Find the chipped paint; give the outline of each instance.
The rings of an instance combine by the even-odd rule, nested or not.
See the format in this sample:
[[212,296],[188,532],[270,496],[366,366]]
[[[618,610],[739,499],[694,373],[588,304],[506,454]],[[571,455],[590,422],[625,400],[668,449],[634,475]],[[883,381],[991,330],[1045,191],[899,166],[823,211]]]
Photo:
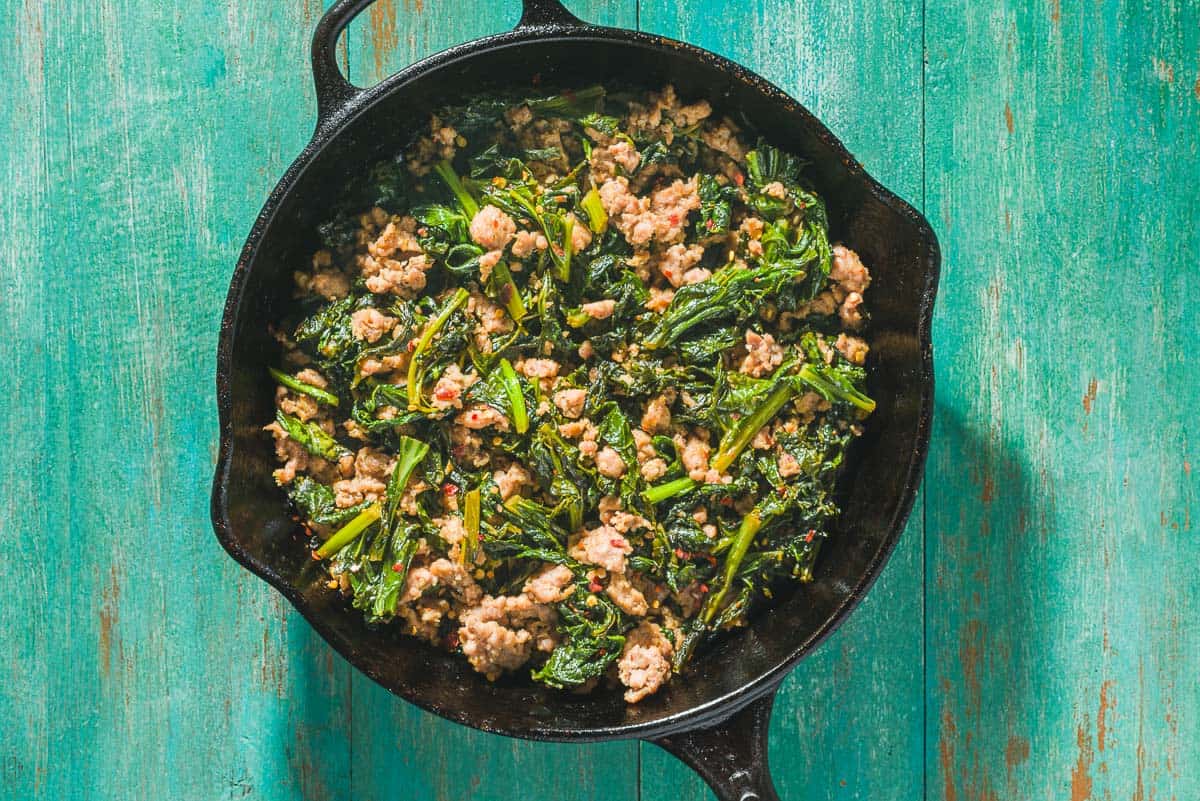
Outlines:
[[106,677],[110,674],[114,639],[114,631],[119,619],[119,607],[121,595],[121,583],[116,564],[110,566],[107,581],[101,593],[98,634],[100,665],[102,675]]
[[1010,774],[1014,769],[1028,760],[1030,755],[1030,744],[1028,739],[1017,735],[1011,735],[1005,748],[1005,764],[1007,769]]
[[381,80],[386,77],[390,71],[387,66],[389,58],[399,45],[397,13],[394,0],[376,0],[369,8],[368,15],[370,38],[370,46],[373,58],[375,80]]
[[939,763],[943,781],[943,795],[944,801],[957,801],[957,791],[954,780],[955,761],[954,746],[954,739],[957,734],[953,716],[947,707],[942,713],[941,730],[938,742]]
[[1108,729],[1107,720],[1108,714],[1116,705],[1116,697],[1113,691],[1115,684],[1114,680],[1107,680],[1101,684],[1096,724],[1096,732],[1097,750],[1102,753],[1105,749],[1107,744],[1106,736]]
[[1082,403],[1085,414],[1091,414],[1093,404],[1096,399],[1098,390],[1098,383],[1096,379],[1092,377],[1089,381],[1086,393],[1083,397]]
[[1084,722],[1078,726],[1076,739],[1078,748],[1078,756],[1075,764],[1071,771],[1070,782],[1070,801],[1086,801],[1092,797],[1093,781],[1089,771],[1093,758],[1091,739],[1086,729],[1086,717]]

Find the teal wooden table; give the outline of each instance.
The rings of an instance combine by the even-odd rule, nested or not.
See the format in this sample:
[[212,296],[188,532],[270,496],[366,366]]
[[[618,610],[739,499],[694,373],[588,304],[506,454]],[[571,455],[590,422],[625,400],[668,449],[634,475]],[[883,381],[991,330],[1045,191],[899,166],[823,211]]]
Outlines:
[[[1197,801],[1200,797],[1200,485],[1200,356],[1200,5],[1193,0],[889,0],[875,3],[828,0],[578,0],[571,8],[586,19],[684,38],[758,69],[815,110],[879,179],[924,209],[938,231],[946,259],[934,339],[938,374],[936,426],[923,494],[896,554],[859,612],[788,679],[775,709],[770,758],[784,799]],[[661,750],[634,742],[570,747],[502,740],[455,726],[399,702],[345,665],[273,591],[235,566],[211,537],[207,507],[216,433],[213,369],[218,316],[237,252],[266,193],[306,140],[315,116],[306,49],[322,0],[256,0],[226,5],[191,0],[0,0],[4,113],[0,117],[0,308],[4,442],[0,534],[10,571],[0,611],[0,793],[6,799],[702,799],[702,783]],[[513,25],[517,2],[379,0],[346,37],[343,56],[361,84],[451,44]]]

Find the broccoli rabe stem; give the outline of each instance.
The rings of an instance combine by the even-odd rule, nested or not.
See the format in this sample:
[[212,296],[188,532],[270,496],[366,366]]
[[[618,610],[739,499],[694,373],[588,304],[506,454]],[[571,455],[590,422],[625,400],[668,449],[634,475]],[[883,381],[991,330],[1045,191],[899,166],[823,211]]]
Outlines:
[[564,284],[570,280],[570,266],[573,255],[573,236],[575,221],[572,217],[566,217],[563,224],[563,254],[561,258],[555,261],[556,275]]
[[716,585],[711,590],[697,617],[692,623],[683,640],[677,648],[673,661],[673,669],[677,673],[686,665],[696,647],[711,630],[713,620],[719,611],[751,544],[763,525],[763,521],[759,510],[755,509],[744,517],[734,538]]
[[804,364],[797,376],[828,401],[838,400],[847,402],[868,413],[873,412],[876,407],[875,401],[858,390],[843,376],[836,373],[830,368],[824,365]]
[[463,565],[473,564],[475,549],[479,539],[481,527],[481,492],[478,487],[464,494],[464,527],[466,531],[466,536],[460,544],[460,560]]
[[508,266],[501,260],[493,268],[490,281],[493,295],[502,303],[514,322],[520,324],[528,312]]
[[[759,431],[773,419],[787,402],[795,395],[795,388],[789,383],[783,383],[772,391],[764,403],[750,415],[741,419],[716,454],[711,457],[709,467],[720,473],[725,472],[736,460]],[[685,477],[647,488],[643,497],[652,505],[689,492],[698,487],[698,481]]]
[[595,234],[601,234],[606,231],[608,223],[608,217],[597,189],[593,188],[581,199],[581,206],[587,215],[590,229]]
[[783,382],[772,391],[762,405],[748,416],[741,419],[718,451],[710,461],[710,467],[722,474],[728,469],[764,426],[769,423],[782,408],[796,393],[795,387],[789,382]]
[[516,432],[521,435],[528,430],[529,420],[524,396],[516,373],[512,365],[507,358],[502,358],[499,364],[503,380],[503,386],[511,408],[513,425]]
[[437,316],[428,325],[413,350],[408,369],[406,386],[409,410],[414,411],[426,408],[422,400],[423,370],[422,363],[434,337],[445,326],[451,315],[465,304],[469,297],[468,291],[460,287],[447,301]]
[[692,491],[699,483],[687,476],[650,487],[644,493],[644,497],[649,504],[655,505],[671,498]]
[[397,459],[390,478],[387,489],[389,518],[393,516],[399,505],[400,498],[404,491],[414,471],[430,450],[429,445],[421,441],[408,436],[400,436]]
[[338,552],[344,547],[355,540],[369,527],[380,519],[383,510],[379,503],[372,503],[349,522],[336,532],[314,552],[316,558],[325,559]]
[[763,521],[759,509],[754,509],[743,518],[725,561],[718,585],[709,596],[701,612],[701,620],[707,626],[720,608],[727,592],[754,538],[762,527]]
[[403,491],[416,468],[429,452],[429,445],[407,436],[401,436],[396,462],[388,482],[386,510],[378,501],[370,505],[323,543],[314,554],[317,558],[324,559],[336,553],[359,537],[373,524],[382,518],[385,531],[394,526],[394,519]]
[[470,220],[479,212],[479,205],[472,195],[468,192],[465,186],[455,172],[449,161],[444,160],[435,165],[434,169],[455,196],[464,213]]
[[269,373],[279,384],[292,391],[309,396],[324,404],[337,407],[339,403],[338,397],[325,390],[301,381],[297,378],[282,372],[274,368],[268,368]]

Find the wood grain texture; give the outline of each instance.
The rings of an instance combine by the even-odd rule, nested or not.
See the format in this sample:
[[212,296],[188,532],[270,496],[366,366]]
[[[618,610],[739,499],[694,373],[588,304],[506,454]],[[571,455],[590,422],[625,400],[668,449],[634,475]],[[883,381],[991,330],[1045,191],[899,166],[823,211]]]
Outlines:
[[1200,101],[1194,90],[1200,63],[1200,6],[1187,2],[978,3],[932,0],[928,6],[928,207],[945,249],[944,295],[935,331],[939,375],[935,443],[927,473],[929,595],[928,772],[931,798],[965,801],[1001,799],[1200,799],[1200,684],[1197,680],[1200,543],[1195,532],[1196,410],[1200,396],[1193,341],[1200,321],[1192,296],[1198,285]]
[[6,798],[321,798],[346,782],[348,672],[274,592],[236,567],[215,545],[207,520],[207,487],[214,457],[215,408],[210,394],[218,317],[235,255],[262,199],[311,126],[309,82],[302,69],[279,70],[282,63],[301,64],[319,7],[257,3],[226,9],[132,1],[97,4],[4,2],[5,41],[17,42],[17,59],[6,59],[3,155],[7,182],[2,242],[6,341],[17,343],[4,376],[9,399],[3,418],[17,458],[5,458],[4,542],[29,576],[3,604],[5,681],[0,686],[2,786]]
[[[1200,325],[1191,293],[1200,288],[1200,9],[1195,2],[890,0],[875,4],[779,0],[570,2],[579,17],[687,39],[737,59],[783,86],[823,118],[873,174],[919,206],[925,199],[946,256],[937,325],[938,411],[926,492],[891,564],[855,616],[786,682],[775,712],[771,756],[782,797],[792,799],[1191,801],[1200,797],[1200,584],[1194,416],[1200,393],[1192,341]],[[649,745],[539,745],[481,735],[411,708],[353,672],[276,594],[221,553],[207,525],[208,484],[216,450],[212,371],[219,312],[239,247],[268,190],[309,136],[315,116],[306,53],[322,0],[267,2],[0,0],[0,36],[12,49],[0,66],[6,113],[0,117],[0,314],[7,369],[0,372],[0,429],[12,445],[0,461],[0,534],[18,587],[0,605],[0,799],[93,799],[694,799],[712,797],[680,763]],[[514,24],[517,1],[382,0],[347,33],[343,53],[354,81],[365,85],[434,50]]]
[[[779,793],[785,799],[869,799],[873,801],[909,801],[923,794],[923,543],[922,504],[918,499],[911,521],[882,577],[849,621],[796,669],[783,686],[773,712],[770,759]],[[719,5],[702,1],[658,2],[642,0],[640,16],[643,29],[695,43],[745,64],[796,97],[824,121],[874,176],[919,207],[922,192],[921,3],[908,0],[877,7],[866,4],[773,0],[740,0]],[[643,746],[643,798],[713,798],[706,786],[676,759],[651,746]]]

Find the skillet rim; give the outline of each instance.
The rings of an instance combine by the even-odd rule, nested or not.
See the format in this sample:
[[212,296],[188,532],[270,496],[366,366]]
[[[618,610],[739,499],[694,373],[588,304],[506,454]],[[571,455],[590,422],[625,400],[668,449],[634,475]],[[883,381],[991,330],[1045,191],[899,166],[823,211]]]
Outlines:
[[[581,742],[633,738],[650,739],[702,727],[729,716],[777,688],[799,661],[840,627],[877,580],[893,552],[912,509],[923,474],[930,437],[934,394],[934,377],[931,334],[933,309],[940,275],[940,246],[927,218],[869,174],[825,124],[785,91],[737,62],[685,42],[643,32],[595,25],[553,23],[530,25],[456,45],[410,65],[368,89],[357,89],[340,107],[325,114],[321,107],[312,137],[273,188],[248,235],[231,278],[219,332],[217,362],[219,446],[211,500],[211,515],[216,539],[237,563],[281,593],[322,638],[355,668],[397,697],[446,719],[483,731],[528,740]],[[231,381],[235,332],[249,274],[267,228],[304,173],[340,134],[400,86],[430,77],[430,73],[458,62],[512,47],[566,40],[588,40],[606,45],[682,53],[723,72],[760,93],[777,106],[798,116],[841,161],[850,179],[861,182],[872,197],[905,219],[923,242],[923,276],[917,320],[921,390],[916,431],[898,503],[883,540],[846,597],[816,629],[790,649],[790,653],[770,669],[726,694],[655,720],[585,728],[512,726],[477,722],[471,714],[445,709],[425,701],[420,694],[407,694],[385,684],[379,676],[359,664],[350,644],[343,645],[291,583],[246,551],[228,517],[228,486],[233,454]],[[318,81],[318,99],[324,90]]]

